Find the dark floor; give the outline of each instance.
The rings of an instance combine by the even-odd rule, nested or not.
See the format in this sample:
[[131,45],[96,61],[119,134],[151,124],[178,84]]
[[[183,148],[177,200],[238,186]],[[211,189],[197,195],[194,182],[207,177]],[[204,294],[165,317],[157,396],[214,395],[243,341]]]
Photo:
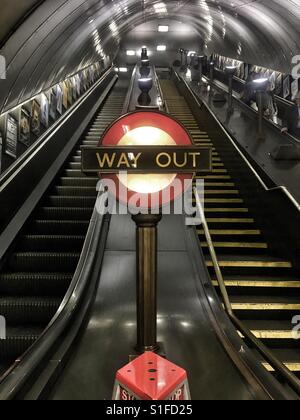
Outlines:
[[[246,400],[253,398],[243,380],[224,351],[211,328],[203,305],[195,275],[192,268],[184,241],[185,229],[184,220],[179,216],[165,216],[159,227],[159,341],[163,342],[169,360],[180,365],[188,371],[193,400],[200,399],[239,399]],[[87,328],[79,344],[60,381],[55,388],[50,399],[55,400],[84,400],[111,399],[115,372],[128,362],[128,355],[132,353],[135,342],[136,325],[135,320],[135,226],[128,216],[115,216],[112,220],[103,267],[96,299]]]

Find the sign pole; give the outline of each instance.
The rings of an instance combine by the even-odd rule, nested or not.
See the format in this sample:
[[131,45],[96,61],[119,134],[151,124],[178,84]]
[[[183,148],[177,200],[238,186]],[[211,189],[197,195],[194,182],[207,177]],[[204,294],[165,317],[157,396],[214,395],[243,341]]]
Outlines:
[[157,244],[157,227],[162,218],[162,215],[147,215],[139,214],[132,217],[137,227],[136,235],[137,249],[137,352],[142,353],[149,351],[156,352],[160,349],[157,340],[157,257],[158,253]]

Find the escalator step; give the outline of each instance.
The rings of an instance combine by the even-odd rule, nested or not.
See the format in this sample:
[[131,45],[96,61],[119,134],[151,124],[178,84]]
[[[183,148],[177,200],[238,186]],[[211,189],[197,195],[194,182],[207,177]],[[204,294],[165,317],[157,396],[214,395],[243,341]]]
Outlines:
[[4,273],[0,275],[0,292],[2,296],[7,294],[30,296],[59,296],[64,295],[72,280],[73,274],[71,273],[40,273],[36,272],[32,273],[29,272],[25,273],[18,272],[20,273]]
[[81,162],[81,156],[78,156],[76,155],[72,157],[71,160],[73,162],[78,162],[76,163]]
[[10,269],[19,272],[37,270],[35,271],[56,272],[75,272],[79,260],[80,254],[78,253],[52,253],[48,252],[42,253],[31,253],[27,252],[25,253],[13,253],[9,261],[9,265]]
[[[295,294],[291,300],[291,296],[249,296],[245,295],[239,296],[229,296],[232,303],[232,307],[238,317],[243,320],[255,321],[264,320],[264,321],[273,320],[280,321],[284,320],[291,323],[291,321],[295,315],[299,314],[300,308],[299,299],[299,295]],[[291,328],[292,330],[292,323]]]
[[89,208],[94,207],[96,201],[95,197],[83,196],[72,196],[74,197],[66,196],[50,196],[46,198],[45,204],[46,206],[63,207],[84,207]]
[[18,328],[8,327],[6,340],[0,340],[0,357],[2,361],[15,359],[21,356],[39,337],[43,331],[43,327],[31,327]]
[[53,220],[72,220],[72,219],[84,221],[89,221],[92,215],[93,208],[85,208],[79,207],[81,208],[63,207],[45,207],[40,210],[38,214],[38,218],[42,220],[46,219]]
[[49,323],[52,318],[55,314],[59,307],[61,302],[61,298],[45,297],[25,297],[14,296],[10,297],[0,297],[0,312],[5,319],[6,319],[7,325],[33,325],[35,324],[40,325]]
[[81,170],[81,163],[75,163],[69,162],[68,165],[69,168],[72,169]]
[[[239,255],[239,259],[235,256],[223,255],[219,257],[219,265],[224,275],[263,275],[269,273],[272,275],[284,273],[289,272],[287,273],[292,274],[293,265],[288,261],[277,260],[264,256],[259,256],[255,255],[247,256]],[[210,272],[214,272],[213,264],[208,258],[207,262],[207,266]]]
[[67,177],[75,178],[89,178],[79,169],[80,170],[74,169],[69,169],[67,168],[64,172]]
[[76,187],[60,186],[56,186],[54,189],[54,193],[63,196],[90,196],[92,197],[97,195],[97,192],[95,187]]
[[80,236],[85,235],[89,225],[89,221],[73,221],[55,220],[49,221],[51,220],[35,220],[31,225],[31,232],[35,234],[42,235],[75,235]]

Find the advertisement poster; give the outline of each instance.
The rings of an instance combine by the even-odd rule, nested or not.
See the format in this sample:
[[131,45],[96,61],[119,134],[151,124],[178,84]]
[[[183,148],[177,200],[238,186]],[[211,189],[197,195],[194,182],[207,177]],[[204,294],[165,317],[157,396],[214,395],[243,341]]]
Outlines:
[[247,80],[249,75],[249,65],[247,64],[245,64],[244,76],[245,80]]
[[81,94],[81,82],[79,74],[78,73],[75,77],[76,83],[76,88],[77,96],[79,97]]
[[245,76],[245,69],[244,64],[241,64],[240,67],[240,78],[244,80]]
[[11,115],[9,114],[7,115],[6,124],[6,148],[5,150],[6,154],[14,158],[18,157],[17,156],[17,152],[18,132],[18,124],[17,120]]
[[68,105],[72,105],[73,103],[73,90],[72,79],[70,79],[65,82],[67,86],[68,90]]
[[49,102],[47,96],[44,94],[42,94],[41,97],[41,124],[46,128],[50,127],[49,126]]
[[55,121],[56,120],[57,106],[57,92],[55,88],[53,88],[50,92],[50,98],[49,111],[49,115],[51,119]]
[[271,88],[273,92],[276,88],[276,73],[275,71],[271,74],[270,78]]
[[76,81],[76,77],[73,77],[72,80],[72,89],[73,101],[75,102],[77,98],[77,92]]
[[63,91],[61,86],[59,85],[57,85],[56,92],[57,110],[57,111],[61,116],[63,112]]
[[282,94],[282,84],[283,78],[281,73],[279,73],[277,74],[276,83],[275,94],[279,96],[283,95]]
[[32,103],[31,116],[31,131],[37,136],[41,135],[40,134],[41,128],[40,117],[41,109],[39,104],[35,99]]
[[87,70],[84,70],[83,73],[84,78],[84,82],[85,90],[87,90],[89,86],[88,74]]
[[63,106],[67,111],[68,107],[68,101],[69,91],[68,84],[65,82],[62,83],[63,99]]
[[291,93],[290,84],[290,76],[286,76],[283,81],[283,98],[285,99],[289,97]]
[[82,71],[79,76],[80,77],[80,81],[81,91],[84,92],[85,92],[85,85],[84,74]]
[[30,146],[30,126],[31,122],[30,119],[30,114],[26,109],[22,107],[21,109],[20,124],[20,134],[19,141],[26,146]]

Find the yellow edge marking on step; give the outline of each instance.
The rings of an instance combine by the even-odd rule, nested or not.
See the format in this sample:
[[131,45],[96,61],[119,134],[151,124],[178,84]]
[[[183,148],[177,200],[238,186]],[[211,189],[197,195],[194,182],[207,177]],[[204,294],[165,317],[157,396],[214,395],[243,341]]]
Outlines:
[[221,199],[215,198],[205,198],[204,200],[200,200],[203,202],[213,204],[219,204],[217,203],[226,204],[230,203],[233,204],[242,204],[244,203],[243,199],[233,199],[219,198]]
[[289,340],[296,339],[300,339],[300,332],[296,333],[291,330],[263,330],[252,330],[251,332],[257,337],[255,338],[264,339],[284,339]]
[[[290,371],[295,372],[300,372],[300,362],[298,363],[293,363],[285,362],[283,363]],[[269,372],[274,372],[274,369],[267,363],[262,363],[262,366]]]
[[[261,235],[261,231],[259,230],[225,230],[211,229],[210,232],[213,235],[255,235]],[[204,231],[200,229],[201,230],[197,230],[197,233],[203,235],[204,233]]]
[[255,222],[254,219],[243,219],[225,218],[208,218],[207,221],[209,223],[242,223],[251,224]]
[[[249,280],[242,281],[230,280],[226,280],[224,284],[228,287],[244,287],[248,288],[252,287],[257,288],[300,288],[300,282],[296,281],[285,281],[287,282],[281,281],[247,281]],[[218,282],[215,280],[212,282],[215,287],[218,287]]]
[[[226,242],[214,242],[214,247],[223,248],[242,248],[249,249],[247,248],[254,249],[268,249],[268,245],[265,243],[246,243]],[[203,242],[202,244],[201,242],[201,246],[206,247],[208,247],[207,243]]]
[[233,303],[232,305],[232,309],[235,310],[241,310],[239,311],[250,310],[259,311],[266,310],[275,311],[273,310],[284,311],[299,311],[300,309],[300,304],[295,304],[275,303]]

